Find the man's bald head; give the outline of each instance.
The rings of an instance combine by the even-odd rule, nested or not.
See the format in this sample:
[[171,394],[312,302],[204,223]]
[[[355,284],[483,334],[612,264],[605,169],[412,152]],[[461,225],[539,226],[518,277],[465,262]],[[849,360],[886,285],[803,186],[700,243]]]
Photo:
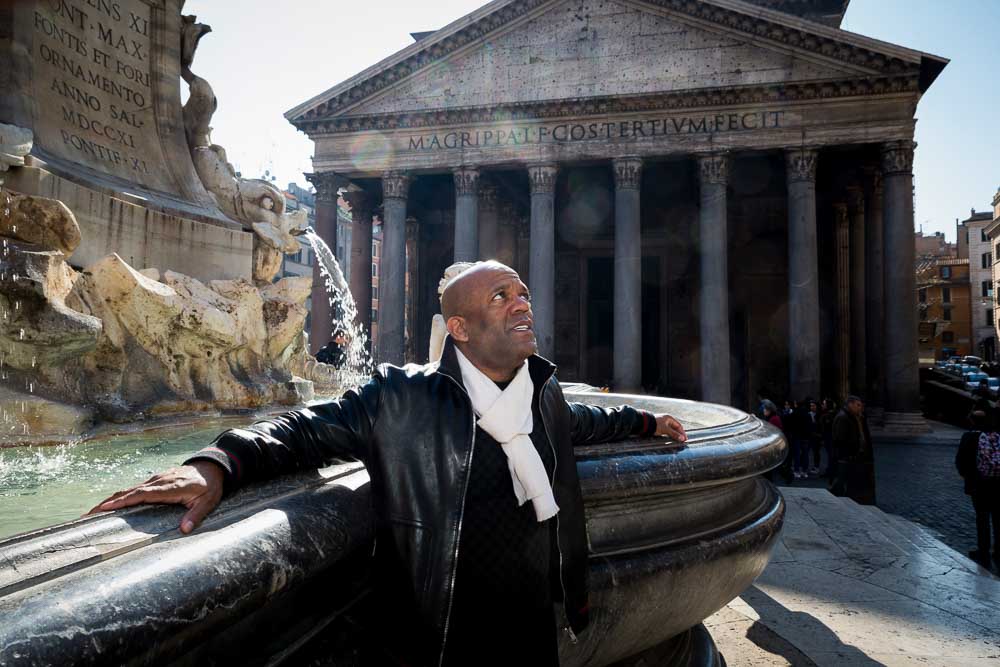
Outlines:
[[479,292],[487,288],[499,273],[509,273],[517,277],[516,271],[494,259],[480,262],[476,262],[453,278],[446,286],[441,296],[441,308],[443,317],[446,321],[455,316],[467,317],[474,298]]
[[520,366],[537,349],[528,290],[515,271],[502,263],[491,260],[475,264],[453,278],[444,288],[441,298],[442,312],[448,332],[459,349],[475,365],[488,376],[498,381],[509,380]]

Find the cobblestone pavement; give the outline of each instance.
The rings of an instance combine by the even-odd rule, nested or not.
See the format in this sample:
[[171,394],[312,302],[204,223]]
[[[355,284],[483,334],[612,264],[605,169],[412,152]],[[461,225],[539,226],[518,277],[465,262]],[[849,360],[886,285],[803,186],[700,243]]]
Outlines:
[[[876,467],[876,495],[878,508],[918,523],[936,533],[944,543],[963,554],[976,547],[975,517],[969,497],[964,494],[962,481],[954,467],[954,460],[962,430],[932,421],[933,434],[905,438],[887,436],[874,431]],[[795,482],[792,486],[826,487],[825,480],[810,479]]]
[[963,493],[963,482],[953,464],[958,445],[958,437],[952,442],[926,442],[919,439],[904,441],[873,437],[876,445],[876,482],[877,504],[883,511],[899,515],[924,526],[939,534],[942,542],[964,554],[976,546],[975,517],[970,498]]

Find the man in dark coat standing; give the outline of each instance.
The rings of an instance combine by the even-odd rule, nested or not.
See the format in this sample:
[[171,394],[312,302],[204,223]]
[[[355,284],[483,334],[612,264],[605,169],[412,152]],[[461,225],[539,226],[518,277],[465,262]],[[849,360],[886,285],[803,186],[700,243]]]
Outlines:
[[571,639],[588,624],[587,547],[583,500],[572,447],[633,437],[666,435],[681,443],[687,440],[682,426],[669,415],[655,415],[628,407],[605,409],[566,401],[550,363],[537,355],[529,291],[513,269],[493,261],[478,263],[452,279],[445,287],[441,303],[448,334],[440,362],[421,366],[382,365],[369,383],[335,401],[311,405],[222,435],[186,463],[112,496],[94,509],[101,512],[144,503],[179,503],[189,507],[181,522],[181,533],[191,533],[226,493],[248,482],[324,465],[342,456],[357,458],[368,466],[377,528],[375,586],[383,604],[384,641],[393,661],[409,665],[524,665],[556,667],[559,625]]
[[835,417],[832,425],[833,445],[836,467],[835,477],[831,485],[831,491],[836,495],[847,496],[860,504],[875,505],[875,487],[874,462],[871,436],[865,415],[863,402],[858,396],[849,396],[844,405]]

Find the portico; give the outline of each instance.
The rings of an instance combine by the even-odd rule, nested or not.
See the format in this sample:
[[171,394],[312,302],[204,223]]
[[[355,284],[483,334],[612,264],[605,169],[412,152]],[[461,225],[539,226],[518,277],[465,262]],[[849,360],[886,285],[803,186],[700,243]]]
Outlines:
[[[558,363],[561,378],[748,407],[759,390],[800,398],[879,388],[868,400],[904,422],[919,413],[914,328],[912,246],[901,239],[912,230],[912,162],[915,106],[946,60],[854,35],[815,21],[734,0],[644,0],[587,4],[585,17],[557,0],[493,2],[289,112],[286,117],[316,141],[315,172],[336,174],[382,207],[384,229],[378,350],[381,361],[403,362],[405,219],[415,218],[420,266],[407,297],[415,302],[415,361],[424,361],[438,278],[451,261],[496,257],[515,266],[531,288],[540,352]],[[842,204],[848,213],[846,260],[837,256],[838,213]],[[872,255],[872,238],[883,252]]]

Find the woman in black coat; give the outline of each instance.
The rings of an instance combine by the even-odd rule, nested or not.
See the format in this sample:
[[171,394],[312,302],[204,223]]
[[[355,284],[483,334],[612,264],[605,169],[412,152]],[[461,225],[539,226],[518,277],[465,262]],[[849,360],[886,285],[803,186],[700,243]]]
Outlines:
[[[976,516],[977,548],[968,554],[971,559],[988,568],[990,564],[990,525],[992,520],[993,549],[992,560],[1000,566],[1000,496],[1000,467],[995,463],[1000,455],[1000,412],[997,407],[984,410],[976,410],[969,416],[981,429],[966,432],[962,437],[955,460],[956,468],[964,480],[964,492],[971,497]],[[994,465],[988,463],[992,458]]]

